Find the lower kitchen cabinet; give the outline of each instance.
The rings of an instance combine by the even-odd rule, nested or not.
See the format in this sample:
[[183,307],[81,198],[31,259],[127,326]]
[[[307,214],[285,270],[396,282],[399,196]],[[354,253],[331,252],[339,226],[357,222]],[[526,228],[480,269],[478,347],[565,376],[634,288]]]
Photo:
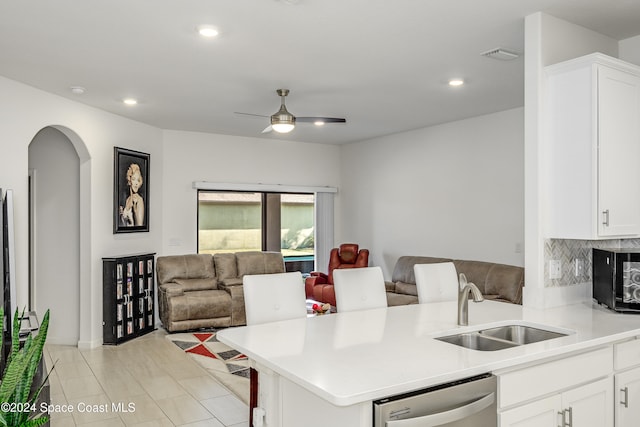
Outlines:
[[636,427],[640,421],[640,367],[615,374],[615,392],[614,403],[615,405],[616,427]]
[[560,418],[558,412],[562,406],[561,395],[555,395],[550,397],[538,400],[534,402],[503,412],[499,414],[499,427],[529,427],[558,426]]
[[640,413],[640,337],[634,337],[633,339],[614,344],[614,367],[615,371],[614,380],[614,402],[616,422],[616,427],[634,427],[639,425]]
[[613,383],[612,378],[608,377],[603,379],[562,393],[562,406],[563,426],[572,427],[614,427],[614,422],[613,407],[611,403],[613,400]]
[[529,366],[519,369],[515,368],[495,373],[498,378],[498,392],[499,398],[498,411],[499,427],[614,427],[613,390],[613,345],[594,350]]
[[613,386],[611,378],[607,377],[597,381],[578,387],[502,412],[499,416],[499,427],[506,427],[610,427],[614,427],[613,409],[611,404],[613,397]]

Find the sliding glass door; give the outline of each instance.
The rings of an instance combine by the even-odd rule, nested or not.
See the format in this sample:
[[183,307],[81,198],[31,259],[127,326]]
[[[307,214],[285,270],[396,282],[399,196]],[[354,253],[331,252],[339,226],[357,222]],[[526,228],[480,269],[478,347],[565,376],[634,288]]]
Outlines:
[[258,250],[281,251],[287,260],[307,260],[313,264],[314,250],[314,236],[315,198],[314,194],[275,193],[270,192],[231,192],[198,190],[198,253],[234,252]]

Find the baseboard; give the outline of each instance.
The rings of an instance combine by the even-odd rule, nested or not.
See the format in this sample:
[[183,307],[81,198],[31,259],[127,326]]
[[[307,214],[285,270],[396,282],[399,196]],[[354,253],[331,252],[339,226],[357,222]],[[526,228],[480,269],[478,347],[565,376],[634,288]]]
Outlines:
[[79,350],[88,350],[96,348],[101,346],[102,345],[102,341],[92,340],[94,341],[79,341],[77,342],[77,346]]

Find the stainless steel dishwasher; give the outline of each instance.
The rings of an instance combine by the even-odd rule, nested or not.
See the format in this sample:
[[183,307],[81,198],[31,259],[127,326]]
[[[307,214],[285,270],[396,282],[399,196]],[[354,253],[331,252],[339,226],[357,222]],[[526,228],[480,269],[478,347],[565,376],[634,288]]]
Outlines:
[[433,427],[437,426],[448,427],[497,427],[497,411],[496,394],[497,384],[496,377],[490,374],[481,375],[404,394],[381,399],[373,402],[374,417],[374,427]]

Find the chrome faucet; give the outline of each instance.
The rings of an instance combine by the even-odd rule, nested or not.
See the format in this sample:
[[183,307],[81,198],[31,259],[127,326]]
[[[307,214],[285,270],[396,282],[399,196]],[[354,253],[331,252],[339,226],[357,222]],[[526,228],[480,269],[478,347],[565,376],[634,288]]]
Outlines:
[[470,292],[473,296],[473,302],[481,302],[485,299],[482,294],[475,284],[467,281],[466,276],[462,273],[460,273],[458,300],[458,326],[468,326],[468,302]]

